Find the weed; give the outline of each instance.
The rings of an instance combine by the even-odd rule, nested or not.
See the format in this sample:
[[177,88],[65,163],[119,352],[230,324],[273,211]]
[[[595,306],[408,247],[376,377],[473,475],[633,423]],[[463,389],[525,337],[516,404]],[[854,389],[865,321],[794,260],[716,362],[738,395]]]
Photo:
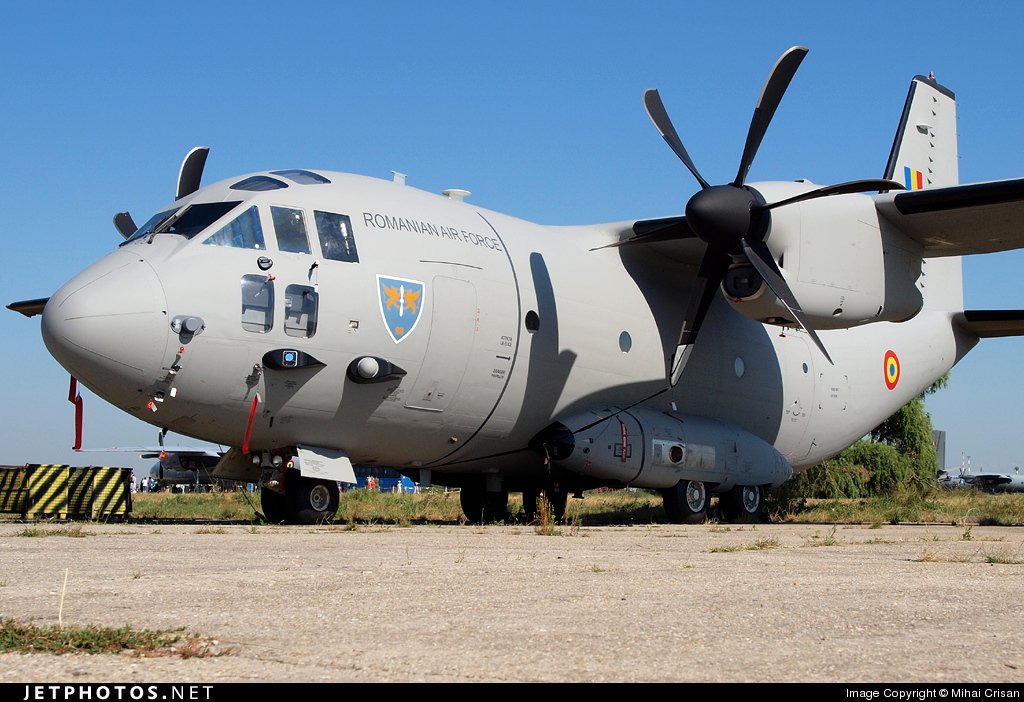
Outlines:
[[166,655],[178,655],[184,657],[211,656],[218,655],[211,649],[211,642],[200,637],[184,635],[175,631],[136,630],[128,626],[114,629],[94,626],[84,627],[34,626],[19,623],[12,619],[0,620],[0,652],[40,653],[57,654],[75,653],[96,654],[127,653],[139,656]]
[[972,530],[972,525],[968,524],[964,527],[964,531],[961,537],[961,541],[972,541],[972,536],[971,532]]
[[463,563],[465,559],[466,553],[466,548],[460,548],[457,553],[455,563]]
[[39,527],[27,527],[16,533],[17,536],[32,537],[65,536],[75,538],[81,538],[86,536],[95,535],[95,532],[88,532],[83,529],[81,525],[73,525],[68,527],[62,528],[51,529]]
[[985,555],[985,562],[992,564],[1009,564],[1013,565],[1018,564],[1024,564],[1024,561],[1016,558],[1010,554],[1005,552],[999,552],[997,553],[990,553]]
[[708,552],[715,553],[732,552],[752,550],[764,550],[777,548],[781,547],[776,537],[768,537],[755,540],[752,544],[738,544],[727,546],[713,548]]
[[838,541],[835,537],[836,527],[834,524],[827,535],[823,537],[816,532],[810,537],[809,544],[811,546],[832,546],[837,545]]
[[136,580],[141,579],[142,575],[142,571],[138,569],[136,569],[132,571],[132,578]]
[[193,532],[196,534],[222,534],[227,533],[225,529],[221,527],[202,527]]
[[938,562],[941,560],[937,554],[929,549],[925,548],[919,556],[914,560],[917,562]]
[[595,563],[596,564],[592,564],[590,570],[595,573],[605,572],[605,569],[602,568]]

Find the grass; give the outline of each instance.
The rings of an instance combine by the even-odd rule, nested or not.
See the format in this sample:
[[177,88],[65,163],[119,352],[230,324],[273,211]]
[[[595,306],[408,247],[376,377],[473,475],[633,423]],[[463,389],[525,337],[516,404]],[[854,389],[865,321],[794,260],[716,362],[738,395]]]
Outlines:
[[0,652],[42,653],[57,654],[77,653],[90,654],[113,654],[120,653],[141,656],[179,656],[184,658],[207,657],[219,655],[205,639],[173,631],[136,630],[128,626],[117,628],[108,628],[93,626],[83,627],[37,626],[20,623],[12,619],[0,620]]
[[27,527],[16,533],[16,536],[27,537],[38,537],[61,536],[80,538],[88,536],[95,535],[95,532],[89,532],[84,530],[81,525],[73,525],[66,527],[55,528],[35,527]]
[[[912,523],[956,524],[964,528],[963,540],[971,540],[972,525],[1024,525],[1024,494],[988,494],[973,490],[943,490],[938,488],[921,492],[909,491],[893,496],[879,498],[781,501],[768,498],[769,520],[777,523],[860,524],[878,528],[883,524]],[[342,493],[336,523],[352,530],[365,525],[464,524],[458,492],[431,488],[415,494],[382,493],[368,490],[354,490]],[[584,492],[584,499],[569,499],[564,519],[555,521],[540,513],[533,526],[537,533],[551,535],[578,535],[580,527],[643,524],[664,524],[668,522],[659,493],[645,490],[598,490]],[[136,493],[129,521],[156,519],[211,521],[235,521],[249,523],[250,533],[258,533],[259,493],[227,492],[223,493]],[[30,526],[17,533],[21,536],[60,536],[79,537],[93,534],[76,525],[68,527]],[[519,493],[511,494],[508,506],[513,522],[522,517],[522,500]],[[725,531],[731,528],[710,521],[708,529]]]
[[744,551],[755,550],[765,550],[779,548],[780,544],[776,537],[769,537],[755,540],[754,542],[747,544],[739,544],[714,548],[710,549],[709,553],[720,553]]

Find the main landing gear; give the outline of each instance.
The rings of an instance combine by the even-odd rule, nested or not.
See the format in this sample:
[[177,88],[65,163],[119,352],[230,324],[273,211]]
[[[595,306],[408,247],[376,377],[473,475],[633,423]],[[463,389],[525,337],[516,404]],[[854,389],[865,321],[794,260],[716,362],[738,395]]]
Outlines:
[[[488,490],[484,481],[463,484],[460,489],[460,505],[468,523],[474,524],[498,522],[507,520],[510,516],[508,512],[508,491],[504,489],[498,491]],[[563,520],[567,507],[568,493],[561,485],[551,484],[546,486],[530,485],[523,489],[523,509],[525,521],[530,523],[537,520],[542,504],[539,500],[547,500],[548,515],[555,521]]]
[[[673,487],[662,491],[663,502],[669,521],[678,524],[701,524],[708,519],[711,491],[704,482],[682,480]],[[736,486],[719,495],[718,506],[719,517],[723,522],[738,523],[758,523],[763,521],[766,491],[762,486]]]

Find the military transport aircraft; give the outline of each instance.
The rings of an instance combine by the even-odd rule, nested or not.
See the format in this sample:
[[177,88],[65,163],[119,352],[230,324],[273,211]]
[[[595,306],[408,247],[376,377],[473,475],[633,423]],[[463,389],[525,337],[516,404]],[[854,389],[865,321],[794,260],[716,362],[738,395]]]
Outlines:
[[460,486],[462,509],[472,522],[503,517],[510,491],[521,491],[529,513],[542,493],[561,515],[569,494],[602,485],[659,489],[672,522],[702,522],[713,494],[726,521],[761,520],[766,491],[856,441],[950,369],[983,337],[1024,334],[1024,311],[964,311],[960,256],[1024,247],[1024,179],[958,185],[955,95],[930,77],[914,77],[883,177],[822,187],[803,179],[750,183],[745,179],[773,116],[807,49],[793,46],[774,65],[756,105],[736,175],[729,181],[707,180],[690,158],[656,89],[643,95],[648,116],[699,186],[680,213],[662,218],[562,227],[542,226],[466,202],[465,191],[423,192],[396,180],[294,168],[251,173],[200,187],[208,149],[197,146],[182,162],[174,200],[138,227],[127,212],[114,217],[124,242],[48,297],[8,305],[27,315],[42,313],[42,335],[49,352],[91,391],[139,419],[196,439],[231,447],[215,469],[216,476],[261,484],[264,511],[301,524],[329,519],[338,508],[336,481],[354,482],[352,463],[396,467],[421,485]]

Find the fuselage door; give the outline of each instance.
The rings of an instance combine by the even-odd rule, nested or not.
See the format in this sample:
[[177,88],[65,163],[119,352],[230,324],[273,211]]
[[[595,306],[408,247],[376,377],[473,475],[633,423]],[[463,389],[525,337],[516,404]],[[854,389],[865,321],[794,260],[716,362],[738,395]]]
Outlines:
[[475,286],[468,281],[442,276],[435,276],[432,287],[432,309],[430,335],[422,366],[412,389],[407,396],[406,407],[416,409],[441,412],[448,408],[458,392],[473,348],[477,319],[477,299]]

